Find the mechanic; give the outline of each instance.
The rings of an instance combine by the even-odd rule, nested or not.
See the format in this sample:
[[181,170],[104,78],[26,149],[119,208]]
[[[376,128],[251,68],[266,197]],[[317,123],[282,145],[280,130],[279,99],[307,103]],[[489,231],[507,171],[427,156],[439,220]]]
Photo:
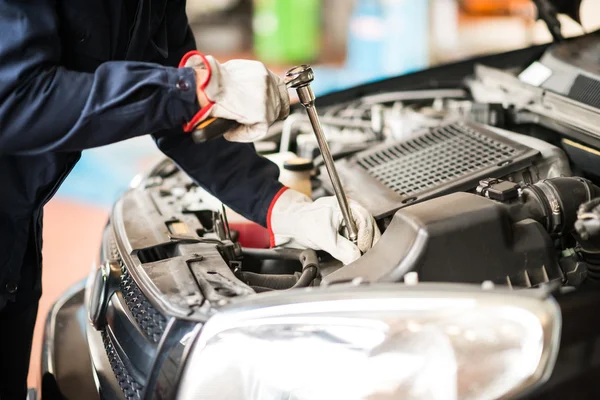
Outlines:
[[[234,210],[270,229],[272,244],[325,250],[346,264],[354,260],[377,240],[379,232],[371,216],[358,203],[350,202],[359,232],[358,247],[338,233],[343,219],[333,196],[313,201],[304,195],[282,186],[278,181],[279,170],[276,165],[257,154],[251,142],[265,136],[268,126],[289,114],[289,97],[283,81],[258,61],[236,60],[220,64],[212,58],[189,52],[197,49],[185,12],[185,0],[0,0],[0,236],[0,399],[24,398],[33,331],[41,292],[42,236],[43,206],[53,195],[80,157],[80,151],[147,134],[152,135],[161,151],[171,158],[199,184]],[[208,116],[237,120],[241,125],[217,140],[201,144],[193,143],[189,132]]]

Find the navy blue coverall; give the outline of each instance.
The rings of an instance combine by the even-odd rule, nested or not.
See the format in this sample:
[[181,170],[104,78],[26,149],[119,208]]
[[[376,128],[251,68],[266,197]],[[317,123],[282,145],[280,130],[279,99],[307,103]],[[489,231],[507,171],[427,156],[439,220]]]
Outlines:
[[281,189],[276,165],[257,155],[252,144],[231,143],[222,139],[204,144],[194,144],[181,128],[199,109],[196,93],[195,76],[193,70],[176,68],[183,54],[197,48],[185,12],[185,0],[0,0],[0,309],[0,399],[24,397],[32,334],[41,290],[42,209],[78,160],[82,150],[152,133],[159,148],[202,186],[238,212],[264,225],[268,208],[275,194]]

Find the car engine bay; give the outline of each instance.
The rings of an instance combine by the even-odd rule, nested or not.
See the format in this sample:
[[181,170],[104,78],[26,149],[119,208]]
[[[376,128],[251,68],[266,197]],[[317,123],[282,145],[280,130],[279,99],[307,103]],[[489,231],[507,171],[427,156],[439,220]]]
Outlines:
[[[414,285],[420,282],[475,284],[485,289],[500,287],[515,291],[543,287],[554,293],[571,293],[597,285],[600,278],[600,100],[600,72],[588,60],[600,57],[600,33],[593,33],[575,39],[442,66],[333,93],[317,99],[317,107],[337,169],[348,196],[371,212],[382,232],[381,239],[358,260],[346,266],[320,250],[270,247],[268,230],[241,217],[195,183],[171,159],[163,159],[147,173],[137,177],[116,204],[104,233],[98,265],[86,282],[85,301],[88,317],[95,329],[86,330],[94,370],[106,370],[106,354],[114,375],[107,378],[129,398],[139,398],[148,382],[160,380],[152,363],[184,357],[185,340],[222,309],[265,294],[320,286],[325,291],[345,286],[351,290],[375,284]],[[280,166],[282,182],[317,199],[334,193],[305,109],[296,104],[287,120],[274,124],[255,150]],[[576,313],[563,315],[580,323],[596,305],[596,294],[584,305],[576,298]]]
[[[574,107],[576,100],[524,82],[523,71],[501,70],[478,63],[461,87],[376,93],[320,107],[322,123],[347,195],[362,204],[375,218],[383,234],[381,241],[356,262],[345,267],[325,254],[292,249],[266,249],[265,243],[247,245],[267,231],[235,215],[230,226],[226,209],[194,183],[169,160],[162,161],[141,183],[139,188],[125,195],[115,212],[122,215],[130,255],[154,283],[161,280],[163,264],[177,258],[186,262],[210,305],[258,292],[343,283],[402,282],[406,273],[417,272],[420,281],[478,283],[486,281],[515,288],[535,287],[553,282],[575,287],[600,274],[600,265],[594,265],[596,244],[582,239],[575,229],[576,223],[586,219],[579,207],[600,196],[597,175],[600,153],[593,147],[600,138],[583,127],[565,123],[558,111],[552,115],[545,103],[550,97]],[[304,110],[296,108],[287,120],[273,126],[266,140],[256,146],[265,156],[290,154],[308,166],[312,199],[332,194],[332,187]],[[564,52],[560,46],[546,52],[541,60],[554,60]],[[141,220],[150,221],[156,240],[141,230]],[[145,216],[137,215],[144,196],[149,197]],[[597,112],[582,102],[579,112]],[[127,221],[136,221],[131,232]],[[582,80],[574,75],[574,87]],[[301,170],[279,165],[291,171]],[[211,268],[202,267],[209,261]]]

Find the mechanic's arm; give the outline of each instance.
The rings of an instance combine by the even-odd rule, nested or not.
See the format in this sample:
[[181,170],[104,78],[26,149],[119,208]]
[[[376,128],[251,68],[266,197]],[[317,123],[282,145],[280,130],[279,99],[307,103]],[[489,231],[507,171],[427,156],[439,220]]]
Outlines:
[[[183,133],[183,124],[175,128],[159,132],[153,135],[158,147],[182,169],[206,190],[240,214],[262,225],[267,227],[267,212],[272,201],[283,186],[278,180],[279,170],[277,166],[267,159],[257,154],[253,144],[231,142],[222,138],[204,143],[194,143],[189,133]],[[175,0],[167,3],[166,16],[166,24],[168,43],[168,56],[164,58],[159,57],[155,61],[164,65],[175,67],[179,65],[185,54],[197,49],[193,34],[189,26],[185,8],[185,0]],[[288,105],[284,104],[283,116],[287,115]],[[242,99],[249,96],[240,93]]]
[[231,143],[222,137],[202,144],[194,143],[189,135],[177,137],[170,135],[156,139],[160,149],[201,186],[235,211],[262,225],[267,227],[267,214],[271,203],[275,196],[284,186],[278,181],[279,171],[277,166],[265,158],[257,154],[252,144],[244,143]]
[[181,69],[137,62],[106,62],[93,73],[74,72],[60,66],[61,51],[54,0],[0,0],[0,99],[0,154],[32,154],[51,151],[74,151],[104,145],[133,137],[179,126],[192,118],[199,108],[195,87],[196,73],[192,68]]
[[[371,215],[356,202],[350,202],[358,231],[358,242],[356,246],[339,233],[344,219],[334,197],[327,197],[314,201],[299,192],[284,187],[277,181],[279,173],[277,165],[256,154],[253,144],[236,142],[250,142],[264,136],[272,122],[286,117],[289,112],[289,96],[282,80],[257,61],[234,60],[221,65],[213,59],[187,53],[183,61],[188,65],[204,64],[210,66],[207,81],[199,84],[209,102],[186,127],[192,131],[194,124],[208,117],[232,119],[240,122],[241,126],[225,133],[224,137],[214,141],[201,144],[194,143],[189,135],[178,135],[168,132],[155,135],[159,148],[202,186],[226,204],[243,215],[269,228],[272,246],[277,245],[325,250],[345,264],[352,262],[371,247],[379,239],[379,231]],[[181,28],[179,32],[169,32],[169,38],[178,38],[181,42],[169,44],[178,56],[195,48],[187,23],[184,7],[171,8],[171,29]]]
[[250,61],[236,60],[221,65],[212,58],[194,55],[183,59],[192,64],[198,62],[210,65],[206,86],[202,85],[205,96],[213,101],[199,112],[198,122],[209,116],[231,119],[241,122],[241,126],[227,131],[219,140],[195,145],[188,134],[182,138],[177,135],[170,134],[158,139],[159,147],[206,189],[238,212],[268,227],[271,234],[271,245],[285,245],[289,247],[309,248],[324,250],[346,264],[356,260],[376,242],[380,233],[370,214],[356,202],[349,202],[358,231],[358,244],[354,244],[340,234],[343,218],[335,197],[321,198],[314,202],[302,193],[282,187],[277,181],[278,167],[256,154],[253,146],[248,143],[230,143],[226,142],[246,142],[258,139],[266,134],[268,127],[275,119],[285,117],[289,111],[289,98],[283,82],[260,63]]

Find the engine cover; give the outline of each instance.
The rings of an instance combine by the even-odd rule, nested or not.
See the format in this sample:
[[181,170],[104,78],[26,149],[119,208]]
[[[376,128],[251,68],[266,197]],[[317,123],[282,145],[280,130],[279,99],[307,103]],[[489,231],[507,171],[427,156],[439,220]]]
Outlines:
[[[385,143],[372,149],[359,153],[348,159],[337,161],[336,166],[349,197],[359,202],[377,218],[388,216],[397,210],[415,203],[458,191],[467,191],[475,189],[480,180],[491,176],[501,177],[529,168],[540,155],[539,151],[499,135],[482,125],[469,122],[459,122],[419,132],[397,143]],[[330,184],[326,174],[322,174],[323,185],[329,189]]]
[[381,240],[359,260],[325,277],[324,281],[328,283],[351,280],[359,276],[368,282],[389,281],[400,281],[406,272],[417,271],[421,281],[479,283],[488,279],[496,283],[527,287],[562,278],[562,274],[551,238],[542,225],[534,219],[512,220],[507,207],[503,204],[471,193],[455,193],[407,207],[397,211]]

